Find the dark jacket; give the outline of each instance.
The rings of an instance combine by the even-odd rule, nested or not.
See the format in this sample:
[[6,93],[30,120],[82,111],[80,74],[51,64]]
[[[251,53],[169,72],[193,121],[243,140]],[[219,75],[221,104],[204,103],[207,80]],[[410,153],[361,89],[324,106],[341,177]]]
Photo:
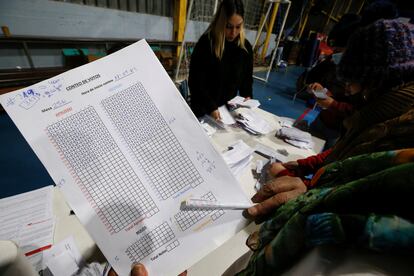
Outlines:
[[214,54],[211,40],[208,34],[204,34],[200,38],[195,47],[191,57],[189,80],[189,85],[191,96],[191,107],[195,115],[199,117],[205,114],[209,114],[220,106],[225,104],[239,93],[242,97],[252,97],[252,89],[253,57],[251,44],[245,39],[245,46],[247,51],[239,47],[236,42],[225,42],[225,47],[222,59],[220,61]]

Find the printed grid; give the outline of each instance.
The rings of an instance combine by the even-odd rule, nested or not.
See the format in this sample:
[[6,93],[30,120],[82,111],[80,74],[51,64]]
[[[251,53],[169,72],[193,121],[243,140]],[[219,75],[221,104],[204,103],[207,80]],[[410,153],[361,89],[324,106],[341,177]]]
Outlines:
[[[157,249],[166,244],[175,238],[174,233],[166,221],[159,226],[145,235],[126,249],[126,253],[129,257],[132,262],[137,262],[141,260],[153,252]],[[167,246],[169,250],[168,251],[179,245],[178,241],[174,241],[174,242]]]
[[195,187],[202,183],[203,180],[165,120],[145,90],[140,82],[102,101],[102,105],[118,130],[132,151],[133,154],[147,175],[162,199],[166,199],[187,186]]
[[78,179],[78,183],[82,191],[91,204],[102,221],[111,233],[118,232],[128,225],[144,215],[151,216],[159,211],[157,207],[115,142],[93,107],[87,108],[46,128],[50,138],[68,163],[69,167]]
[[[225,213],[222,209],[214,210],[205,210],[199,209],[201,210],[190,210],[182,211],[178,213],[174,216],[181,230],[184,231],[186,230],[201,220],[205,217],[213,212],[214,212],[211,217],[214,220],[218,219],[221,216]],[[209,192],[201,197],[204,199],[206,199],[210,200],[215,201],[216,199],[212,193],[210,192]]]

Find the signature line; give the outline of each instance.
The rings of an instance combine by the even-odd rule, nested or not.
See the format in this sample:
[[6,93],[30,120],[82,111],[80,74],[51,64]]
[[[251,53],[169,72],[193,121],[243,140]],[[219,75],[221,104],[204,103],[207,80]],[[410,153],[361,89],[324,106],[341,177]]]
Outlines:
[[71,102],[66,102],[60,105],[56,106],[53,107],[53,111],[54,110],[61,107],[66,105],[72,102],[70,101]]

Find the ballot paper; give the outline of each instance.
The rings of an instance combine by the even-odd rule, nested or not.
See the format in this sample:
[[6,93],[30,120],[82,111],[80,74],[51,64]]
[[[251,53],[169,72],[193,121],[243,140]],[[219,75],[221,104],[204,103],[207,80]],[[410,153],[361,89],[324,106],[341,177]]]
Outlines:
[[[273,158],[278,161],[284,163],[288,161],[288,157],[282,154],[277,150],[263,144],[259,143],[257,143],[254,149],[255,152],[264,156],[269,159],[272,158]],[[288,152],[285,149],[286,153]]]
[[207,123],[205,122],[200,122],[200,123],[208,136],[210,137],[213,136],[213,135],[216,131],[216,129]]
[[250,99],[246,100],[246,98],[239,96],[237,96],[235,97],[229,101],[228,102],[229,105],[232,105],[238,107],[256,108],[260,106],[260,102],[258,100],[254,99]]
[[218,107],[218,110],[220,114],[221,119],[220,120],[223,124],[227,125],[231,125],[236,123],[236,122],[231,114],[225,105]]
[[290,144],[299,148],[312,149],[314,146],[314,142],[312,141],[312,137],[310,133],[303,131],[293,127],[282,127],[276,131],[276,136],[282,139],[286,142]]
[[73,236],[70,236],[56,244],[49,250],[45,251],[43,254],[43,260],[44,266],[49,268],[53,275],[72,275],[78,271],[82,264],[82,258],[76,245]]
[[321,99],[327,99],[328,95],[327,94],[328,90],[325,88],[318,90],[312,90],[312,91],[316,98]]
[[139,261],[147,267],[150,275],[178,275],[241,230],[248,223],[242,218],[241,211],[218,210],[198,211],[180,210],[180,203],[190,196],[214,200],[247,204],[251,203],[219,154],[211,144],[208,137],[145,40],[141,40],[113,54],[26,88],[0,96],[1,103],[50,174],[56,184],[62,191],[69,204],[119,275],[129,275],[131,264]]
[[252,110],[244,108],[241,108],[236,110],[237,116],[236,120],[241,126],[243,128],[247,131],[253,134],[268,134],[272,129],[269,123],[258,114],[256,113]]
[[285,117],[279,117],[279,119],[278,120],[281,127],[288,127],[290,128],[294,126],[296,120],[291,118]]
[[241,140],[239,140],[229,146],[227,151],[222,154],[224,160],[229,167],[232,172],[237,178],[241,177],[242,173],[243,173],[244,169],[249,167],[250,163],[253,158],[252,154],[253,154],[254,150]]
[[223,157],[226,163],[230,166],[232,166],[249,156],[255,151],[250,147],[242,140],[238,140],[230,145],[229,145],[228,149],[224,154],[223,152]]

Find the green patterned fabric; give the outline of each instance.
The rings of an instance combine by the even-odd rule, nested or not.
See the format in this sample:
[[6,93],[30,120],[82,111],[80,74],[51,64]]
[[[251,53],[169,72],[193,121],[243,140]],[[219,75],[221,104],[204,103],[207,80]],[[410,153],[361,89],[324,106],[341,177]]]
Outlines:
[[276,210],[269,220],[263,223],[258,233],[252,234],[246,243],[255,251],[248,265],[239,275],[277,275],[299,260],[308,250],[315,246],[325,244],[339,244],[343,246],[362,247],[381,252],[390,251],[402,253],[407,252],[414,253],[414,214],[409,207],[413,199],[414,189],[414,148],[405,150],[393,151],[361,155],[333,163],[321,169],[314,177],[312,181],[315,188],[294,200],[288,202]]

